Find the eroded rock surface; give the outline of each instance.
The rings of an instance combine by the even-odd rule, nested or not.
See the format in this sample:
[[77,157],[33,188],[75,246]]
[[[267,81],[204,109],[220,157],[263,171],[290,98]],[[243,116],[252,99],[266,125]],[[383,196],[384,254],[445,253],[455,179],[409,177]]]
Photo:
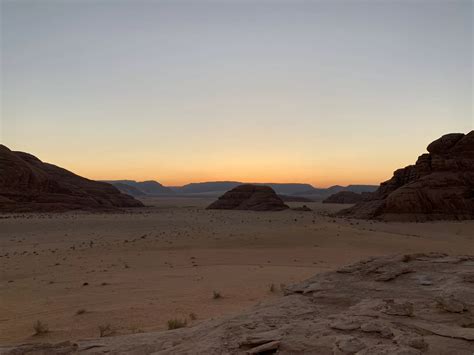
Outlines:
[[[319,274],[301,283],[287,288],[285,296],[259,304],[241,315],[206,321],[191,327],[171,331],[137,334],[73,342],[54,345],[27,345],[13,349],[4,349],[4,354],[31,354],[42,349],[51,354],[250,354],[442,354],[472,355],[474,351],[474,286],[467,275],[472,275],[474,267],[474,256],[449,257],[443,254],[414,254],[410,255],[371,258],[333,272]],[[431,280],[428,285],[422,280]]]
[[275,192],[271,187],[259,185],[246,184],[238,186],[227,192],[224,195],[220,196],[218,200],[207,207],[209,209],[247,210],[258,211],[279,211],[289,208]]
[[122,193],[110,184],[89,180],[57,166],[43,162],[34,156],[23,152],[15,152],[0,144],[0,212],[66,211],[74,209],[93,210],[104,210],[122,207],[135,207],[144,205],[132,197]]
[[359,218],[375,218],[405,220],[448,219],[474,219],[474,130],[465,135],[461,133],[448,134],[431,143],[427,148],[429,153],[421,155],[415,164],[396,171],[391,179],[382,183],[376,192],[372,194],[370,199],[343,211],[339,214]]

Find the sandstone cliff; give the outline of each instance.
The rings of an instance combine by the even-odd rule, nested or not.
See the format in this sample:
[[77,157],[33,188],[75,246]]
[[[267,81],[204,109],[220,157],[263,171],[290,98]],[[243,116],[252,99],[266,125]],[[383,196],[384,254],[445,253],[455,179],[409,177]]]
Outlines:
[[378,189],[368,201],[362,202],[348,209],[341,211],[341,215],[359,218],[374,218],[408,220],[445,219],[474,219],[474,130],[467,134],[457,133],[445,135],[433,142],[427,147],[428,153],[421,155],[415,164],[396,171],[391,179],[382,183]]

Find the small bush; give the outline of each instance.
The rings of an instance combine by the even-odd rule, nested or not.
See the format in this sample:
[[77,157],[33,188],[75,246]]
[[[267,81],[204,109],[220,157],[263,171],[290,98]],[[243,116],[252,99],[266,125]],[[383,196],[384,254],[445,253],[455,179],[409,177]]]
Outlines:
[[86,313],[86,309],[80,309],[76,311],[76,315],[81,315],[85,313]]
[[171,330],[186,327],[187,325],[187,321],[186,319],[182,320],[175,318],[177,319],[172,319],[167,321],[168,330]]
[[112,328],[110,324],[103,324],[105,325],[101,325],[97,328],[99,329],[99,333],[100,337],[104,337],[112,335],[114,333]]
[[271,293],[275,293],[276,292],[276,288],[274,284],[272,283],[271,285],[270,283],[269,290]]
[[130,328],[130,329],[133,334],[143,333],[146,332],[142,329],[138,327],[134,326]]
[[214,290],[213,293],[213,299],[218,299],[222,298],[222,296],[220,292]]
[[48,333],[49,331],[48,325],[44,323],[39,320],[38,320],[33,324],[33,328],[35,332],[34,335],[38,336],[41,335]]

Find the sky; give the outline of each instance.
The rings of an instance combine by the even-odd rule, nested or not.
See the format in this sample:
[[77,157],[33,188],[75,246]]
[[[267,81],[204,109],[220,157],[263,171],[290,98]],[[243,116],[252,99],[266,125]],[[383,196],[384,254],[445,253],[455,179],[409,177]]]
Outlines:
[[300,0],[176,0],[172,1],[72,0],[1,0],[1,100],[0,141],[11,149],[25,151],[91,179],[115,179],[156,180],[167,185],[179,185],[197,181],[234,180],[252,182],[301,182],[321,186],[356,184],[376,184],[389,178],[396,169],[413,163],[431,141],[446,133],[473,130],[473,1],[347,0],[318,1]]

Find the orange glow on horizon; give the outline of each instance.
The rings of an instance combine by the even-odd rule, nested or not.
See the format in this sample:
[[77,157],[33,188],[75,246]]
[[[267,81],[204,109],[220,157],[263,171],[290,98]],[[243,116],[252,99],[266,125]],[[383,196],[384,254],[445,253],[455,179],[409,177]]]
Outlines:
[[78,175],[94,180],[134,180],[139,181],[154,180],[166,186],[180,186],[192,183],[216,181],[230,181],[268,183],[304,183],[323,188],[335,185],[377,185],[391,177],[394,170],[416,162],[416,155],[404,154],[409,157],[404,159],[395,152],[386,155],[382,162],[377,153],[367,154],[362,159],[357,152],[346,152],[333,149],[330,155],[323,154],[316,156],[311,160],[295,157],[282,150],[273,154],[250,154],[246,152],[240,155],[233,152],[220,152],[204,156],[176,156],[172,159],[157,152],[118,154],[113,151],[96,154],[79,149],[71,154],[62,154],[56,150],[33,151],[35,149],[19,149],[10,146],[11,149],[31,152],[41,160],[64,168]]
[[309,184],[317,188],[325,188],[336,185],[346,186],[349,185],[377,185],[391,177],[391,173],[387,174],[382,173],[378,174],[368,174],[355,176],[350,171],[336,175],[332,175],[328,172],[326,176],[322,175],[309,178],[302,174],[293,173],[291,174],[253,174],[249,171],[247,174],[233,175],[222,173],[205,172],[183,175],[182,178],[167,174],[147,173],[143,173],[131,175],[129,171],[114,170],[113,172],[101,171],[102,172],[78,169],[73,171],[77,174],[93,180],[130,180],[141,181],[154,180],[166,186],[182,186],[191,183],[222,181],[236,181],[246,183],[294,183]]

